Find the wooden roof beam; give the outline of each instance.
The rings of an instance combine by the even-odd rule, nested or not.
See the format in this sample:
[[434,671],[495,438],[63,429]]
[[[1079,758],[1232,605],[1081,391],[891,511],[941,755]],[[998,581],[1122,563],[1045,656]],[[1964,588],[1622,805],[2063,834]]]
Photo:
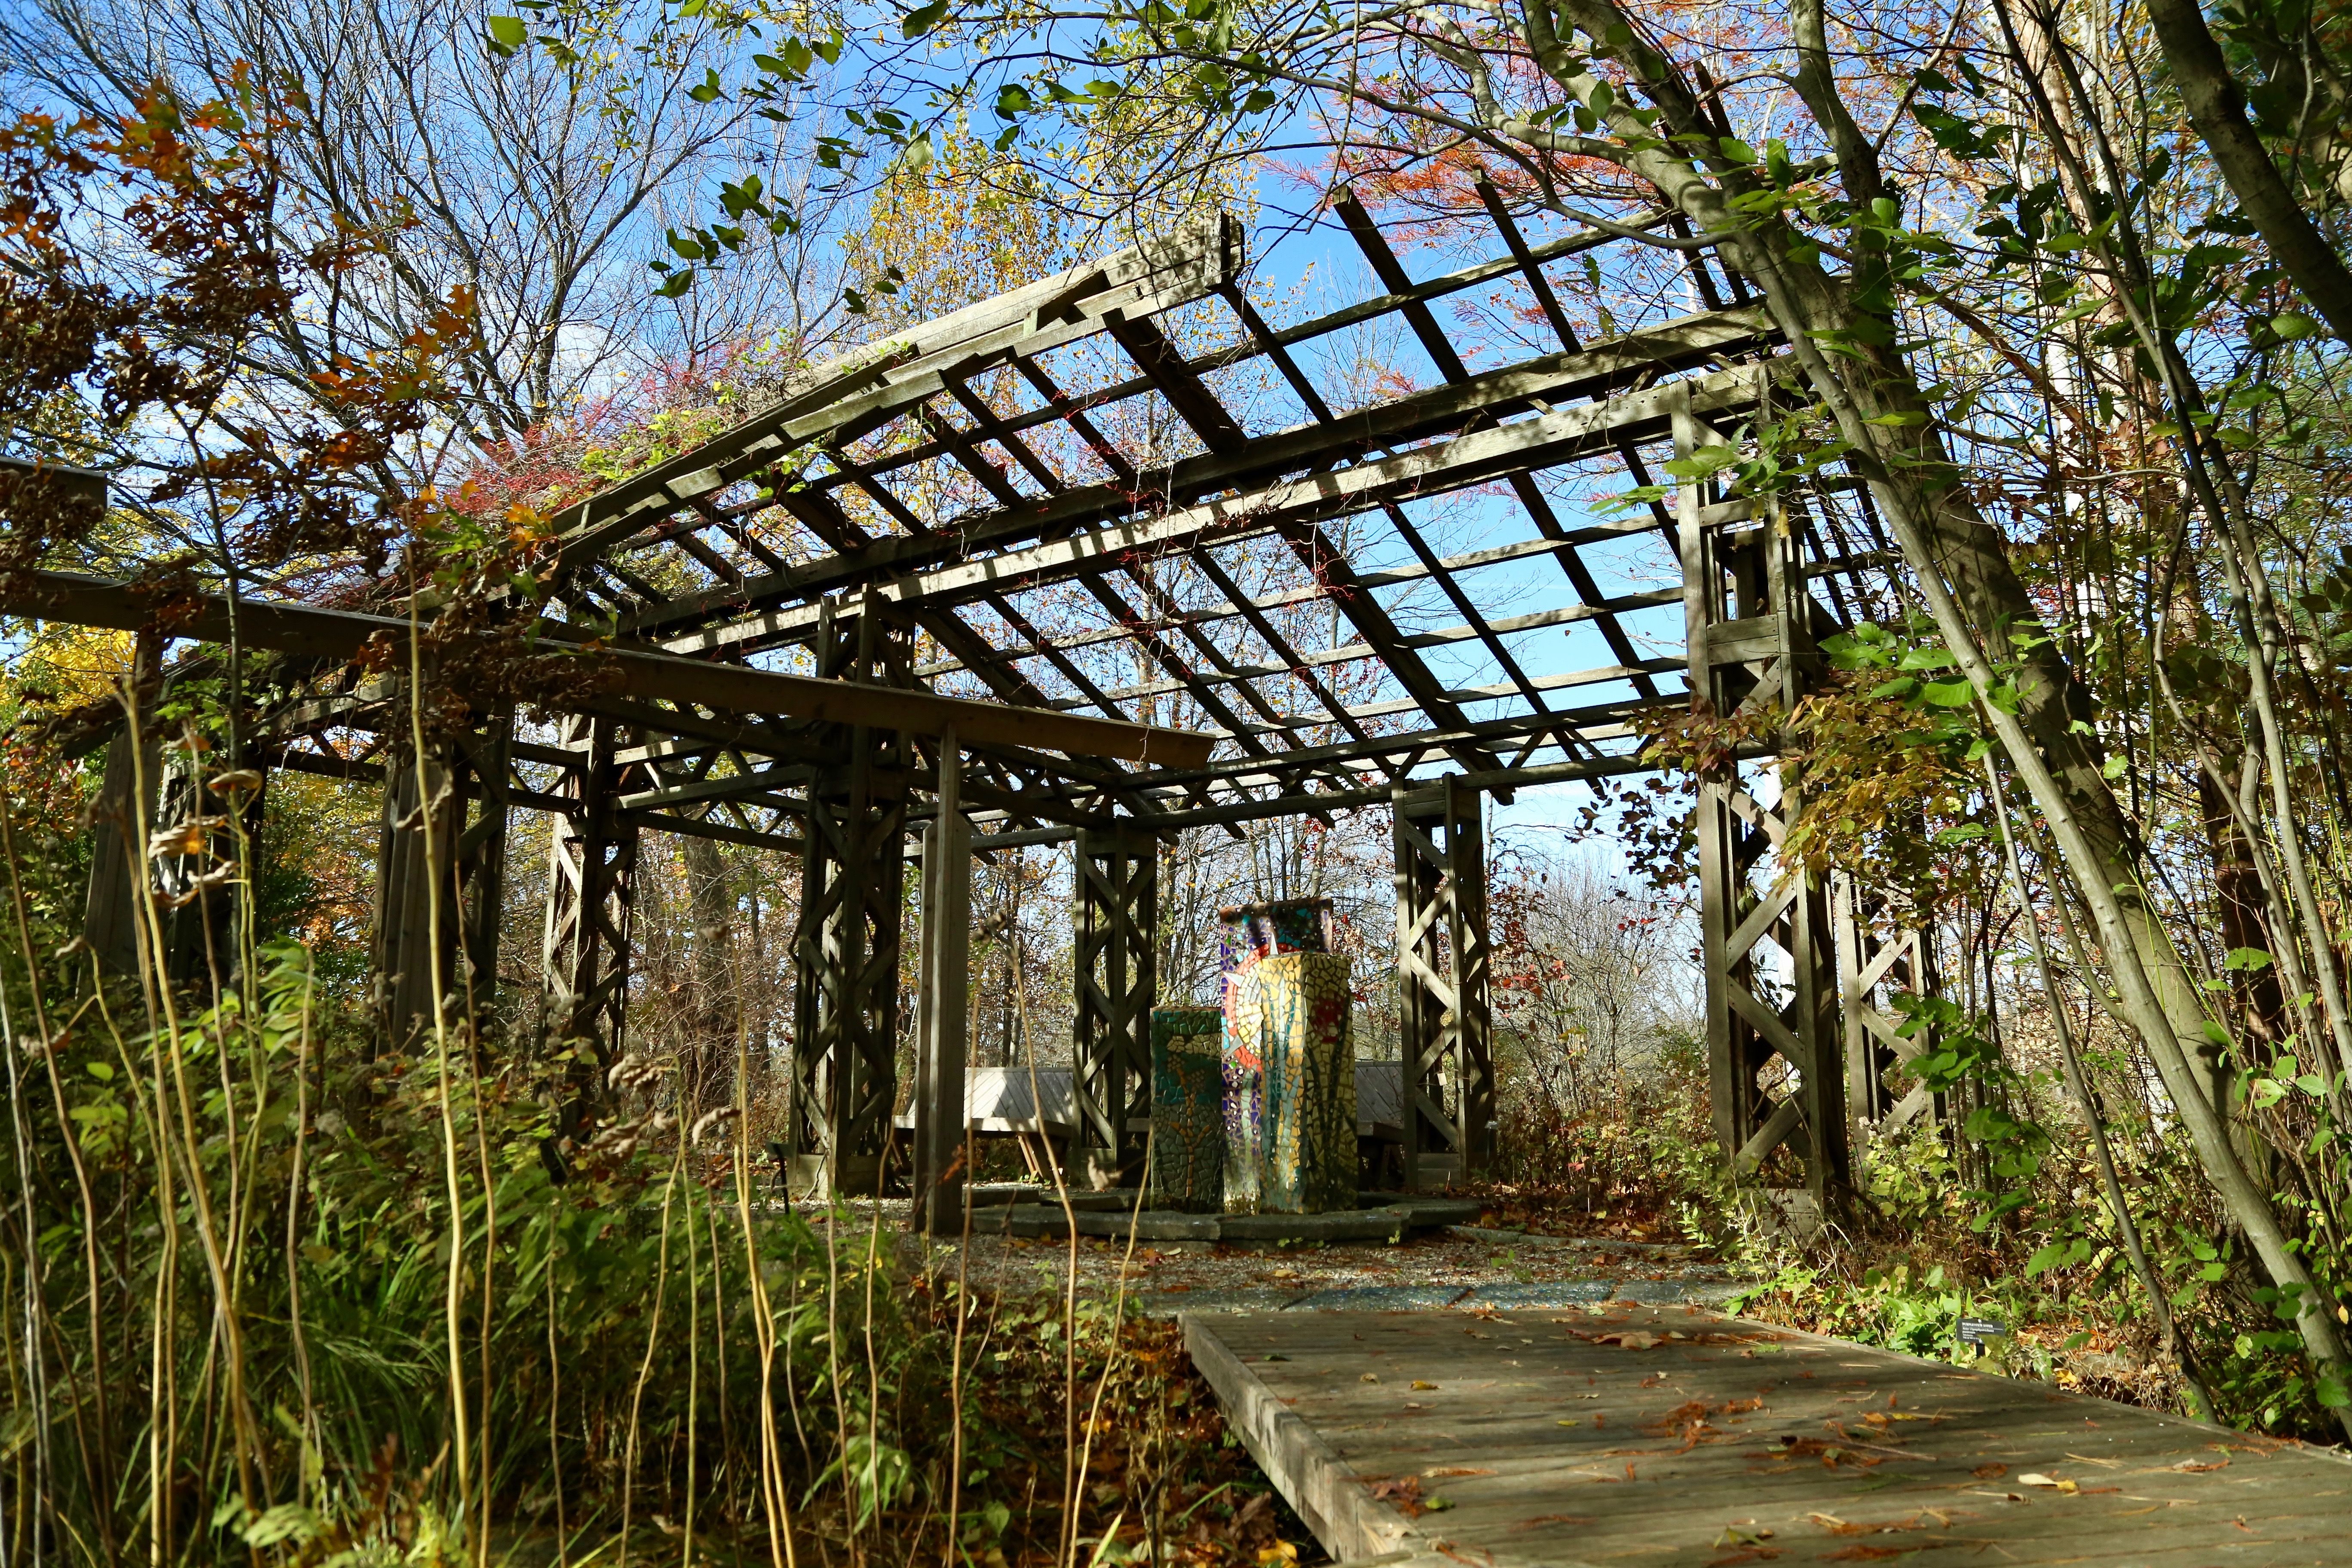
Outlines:
[[[873,590],[890,603],[968,599],[1065,580],[1104,568],[1124,552],[1182,551],[1203,540],[1269,533],[1282,526],[1346,516],[1396,500],[1465,488],[1511,471],[1568,461],[1607,444],[1619,428],[1653,432],[1665,428],[1669,406],[1686,394],[1700,411],[1745,406],[1756,398],[1756,372],[1745,368],[1580,405],[1413,448],[1391,457],[1184,507],[1161,514],[880,581]],[[802,640],[817,622],[816,607],[801,604],[669,639],[660,645],[676,653]],[[1380,585],[1379,578],[1349,578],[1360,588]]]
[[[1066,750],[1075,756],[1167,763],[1205,762],[1214,737],[1032,709],[940,697],[926,690],[880,687],[703,661],[633,649],[606,648],[594,656],[615,674],[617,694],[641,699],[669,700],[820,723],[853,723],[930,736],[952,730],[966,742]],[[0,585],[0,614],[131,630],[144,628],[170,604],[174,635],[213,641],[227,640],[232,624],[228,603],[217,594],[152,595],[122,583],[52,572],[16,574]],[[235,626],[243,646],[347,659],[376,635],[407,638],[412,624],[388,616],[245,598],[236,607]],[[548,635],[569,641],[570,628],[548,626]]]
[[[1687,318],[1580,351],[1550,356],[1341,416],[1254,439],[1237,452],[1190,458],[1108,483],[1084,486],[974,519],[932,538],[867,540],[835,547],[838,553],[731,589],[686,596],[628,618],[623,630],[640,635],[709,620],[744,607],[757,609],[942,563],[973,552],[1097,525],[1135,510],[1139,492],[1183,504],[1289,474],[1325,468],[1372,451],[1455,434],[1484,412],[1504,415],[1594,395],[1642,374],[1686,367],[1717,356],[1748,353],[1769,338],[1769,323],[1760,312]],[[798,515],[831,505],[821,493],[803,489],[780,494],[778,503]]]
[[[1376,273],[1391,291],[1411,287],[1411,280],[1369,215],[1349,192],[1342,192],[1337,206],[1354,238]],[[1402,311],[1429,356],[1449,384],[1464,384],[1473,378],[1425,304],[1415,304]],[[1512,491],[1540,531],[1554,537],[1566,532],[1531,474],[1520,473],[1507,477]],[[1576,551],[1570,550],[1556,557],[1581,599],[1591,603],[1603,595]],[[1600,624],[1612,653],[1622,661],[1631,664],[1638,658],[1628,637],[1612,617]],[[1645,678],[1641,683],[1646,690],[1653,689]]]

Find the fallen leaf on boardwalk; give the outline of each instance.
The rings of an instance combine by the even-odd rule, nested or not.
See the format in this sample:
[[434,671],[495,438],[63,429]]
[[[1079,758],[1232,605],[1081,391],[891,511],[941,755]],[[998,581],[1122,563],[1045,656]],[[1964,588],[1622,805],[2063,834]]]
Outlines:
[[1884,1561],[1902,1557],[1927,1549],[1930,1544],[1926,1542],[1905,1545],[1883,1545],[1857,1542],[1822,1555],[1822,1561],[1843,1562]]
[[1646,1351],[1664,1342],[1668,1336],[1663,1336],[1645,1331],[1627,1331],[1590,1336],[1591,1342],[1601,1344],[1613,1343],[1629,1350]]
[[1822,1439],[1783,1436],[1778,1447],[1766,1455],[1753,1456],[1758,1458],[1786,1459],[1801,1457],[1818,1458],[1824,1466],[1832,1468],[1841,1464],[1849,1464],[1866,1468],[1884,1462],[1881,1458],[1857,1451],[1853,1446],[1832,1443]]
[[1376,1373],[1366,1373],[1360,1375],[1360,1382],[1377,1384],[1380,1380]]
[[2178,1471],[2189,1473],[2207,1473],[2227,1468],[2231,1461],[2225,1458],[2215,1462],[2204,1462],[2185,1460],[2170,1468]]
[[1774,1559],[1782,1554],[1780,1549],[1760,1545],[1747,1545],[1728,1553],[1710,1560],[1705,1564],[1705,1568],[1738,1568],[1742,1565]]
[[1833,1515],[1817,1511],[1806,1515],[1834,1535],[1848,1536],[1905,1532],[1923,1529],[1918,1514],[1901,1520],[1869,1522],[1850,1522]]
[[1374,1500],[1389,1503],[1409,1519],[1416,1519],[1428,1510],[1428,1504],[1422,1497],[1421,1478],[1413,1474],[1395,1479],[1369,1480],[1370,1494]]
[[1493,1469],[1475,1467],[1455,1466],[1433,1468],[1420,1472],[1424,1479],[1435,1479],[1487,1476],[1496,1474]]
[[1419,1380],[1415,1380],[1411,1384],[1411,1389],[1417,1391],[1433,1391],[1439,1386],[1433,1382]]
[[2025,1486],[2053,1489],[2064,1493],[2073,1493],[2079,1489],[2077,1483],[2071,1479],[2055,1478],[2037,1472],[2028,1472],[2018,1477],[2019,1483]]
[[1991,1462],[1976,1467],[1971,1473],[1979,1479],[1997,1479],[2006,1474],[2008,1468],[2005,1464],[1998,1462]]
[[1567,1427],[1571,1427],[1580,1425],[1576,1418],[1561,1418],[1557,1421],[1556,1425]]
[[1510,1526],[1509,1530],[1515,1532],[1535,1529],[1549,1524],[1564,1524],[1585,1525],[1596,1522],[1594,1517],[1568,1514],[1547,1514],[1524,1520]]

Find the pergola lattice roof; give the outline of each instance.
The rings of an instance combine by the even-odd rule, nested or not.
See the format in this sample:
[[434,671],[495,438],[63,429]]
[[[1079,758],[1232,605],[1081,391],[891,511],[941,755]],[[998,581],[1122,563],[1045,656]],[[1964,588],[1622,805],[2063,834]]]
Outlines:
[[[1685,256],[1696,290],[1718,307],[1580,342],[1545,267],[1625,239],[1587,232],[1533,246],[1491,197],[1499,257],[1416,283],[1362,207],[1343,197],[1338,212],[1383,292],[1283,327],[1244,291],[1239,226],[1220,216],[934,320],[814,374],[782,401],[714,439],[578,503],[560,518],[559,616],[615,630],[615,645],[780,669],[803,668],[825,616],[871,605],[920,633],[915,679],[940,693],[1212,732],[1220,742],[1205,766],[1176,769],[1002,744],[973,746],[967,799],[1005,837],[1046,838],[1118,812],[1169,828],[1366,803],[1443,767],[1492,790],[1630,770],[1642,711],[1686,703],[1682,600],[1670,513],[1655,505],[1598,521],[1550,488],[1553,473],[1601,458],[1645,484],[1679,402],[1728,427],[1768,396],[1775,334],[1759,306],[1723,300],[1698,252]],[[633,751],[653,781],[622,805],[746,838],[778,835],[816,757],[806,728],[677,700],[641,708]],[[1561,346],[1497,368],[1472,370],[1432,308],[1451,296],[1496,298]],[[1309,366],[1392,325],[1433,383],[1342,401]],[[1823,491],[1799,510],[1810,557],[1832,577],[1880,560],[1874,523]],[[1629,580],[1623,551],[1664,533],[1665,570],[1645,586]]]

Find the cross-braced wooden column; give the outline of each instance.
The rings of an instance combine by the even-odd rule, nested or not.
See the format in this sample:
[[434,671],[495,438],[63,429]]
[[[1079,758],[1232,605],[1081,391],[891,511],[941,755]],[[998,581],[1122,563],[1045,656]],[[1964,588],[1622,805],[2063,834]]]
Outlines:
[[[1716,1133],[1735,1177],[1751,1178],[1783,1144],[1798,1153],[1818,1215],[1842,1198],[1851,1181],[1838,1015],[1839,983],[1828,900],[1818,879],[1777,864],[1778,852],[1802,807],[1800,783],[1791,768],[1767,764],[1775,788],[1752,789],[1735,763],[1701,774],[1696,810],[1710,1078]],[[1752,722],[1792,712],[1816,655],[1801,562],[1783,510],[1773,500],[1723,500],[1711,479],[1686,479],[1678,489],[1678,528],[1684,568],[1691,689],[1717,714]],[[1685,400],[1672,419],[1679,460],[1730,443],[1691,414]]]
[[1492,1051],[1486,870],[1481,795],[1450,775],[1430,789],[1393,794],[1402,1081],[1404,1097],[1404,1179],[1408,1190],[1421,1190],[1481,1173],[1493,1158],[1496,1103]]
[[453,977],[478,1017],[488,1016],[495,1000],[506,884],[506,858],[510,814],[509,770],[513,719],[510,710],[489,715],[481,727],[458,735],[455,748],[468,819],[457,833],[454,851],[460,968]]
[[[885,1179],[896,1096],[908,759],[904,736],[863,725],[838,726],[847,762],[821,769],[810,785],[799,919],[793,942],[794,999],[793,1069],[789,1091],[793,1188],[809,1194],[876,1193]],[[877,684],[911,684],[908,653],[870,601],[859,614],[844,614],[828,605],[815,640],[819,675]]]
[[1076,847],[1073,899],[1076,1142],[1072,1160],[1090,1184],[1102,1189],[1139,1175],[1144,1121],[1151,1112],[1150,1027],[1156,992],[1158,844],[1148,832],[1081,831]]
[[625,1051],[626,1001],[631,935],[631,915],[639,829],[618,810],[625,770],[617,761],[620,726],[611,719],[580,714],[564,720],[558,743],[575,757],[558,787],[576,804],[551,819],[549,889],[544,908],[542,1045],[573,1046],[583,1094],[563,1114],[558,1135],[576,1137],[584,1130],[579,1121],[596,1094],[593,1079]]
[[[508,810],[507,755],[512,716],[503,711],[450,740],[429,737],[421,767],[414,757],[414,744],[395,744],[384,787],[380,822],[374,941],[384,1047],[396,1051],[414,1042],[435,1021],[435,961],[453,1016],[485,1016],[494,998],[500,925]],[[437,913],[428,878],[441,878]]]
[[1933,951],[1927,931],[1892,926],[1888,898],[1840,872],[1832,879],[1852,1144],[1859,1156],[1872,1142],[1886,1139],[1924,1117],[1933,1121],[1940,1112],[1938,1099],[1923,1082],[1905,1086],[1895,1079],[1898,1068],[1934,1049],[1931,1040],[1901,1035],[1882,1000],[1899,993],[1933,994]]

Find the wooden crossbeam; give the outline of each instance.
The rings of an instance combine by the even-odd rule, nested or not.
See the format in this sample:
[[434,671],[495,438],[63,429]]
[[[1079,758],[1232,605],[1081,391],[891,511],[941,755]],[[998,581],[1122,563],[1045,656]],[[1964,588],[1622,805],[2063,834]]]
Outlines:
[[[1441,558],[1438,570],[1460,572],[1545,555],[1567,548],[1649,531],[1649,524],[1636,518],[1580,528],[1561,539],[1532,538]],[[1234,617],[1258,619],[1260,613],[1322,599],[1328,591],[1319,584],[1243,596],[1210,556],[1194,556],[1194,563],[1219,584],[1227,599],[1182,611],[1183,617],[1204,626]],[[1431,569],[1418,563],[1410,565],[1361,573],[1357,579],[1362,587],[1381,588],[1425,580],[1433,574]],[[1104,643],[1127,640],[1128,628],[1113,626],[1061,634],[1054,646],[1066,652]],[[969,668],[960,662],[947,661],[917,668],[917,675],[925,679]],[[1652,601],[1647,595],[1607,600],[1608,606],[1622,610],[1646,607]],[[1026,658],[1017,650],[995,650],[998,658]],[[1670,667],[1680,665],[1679,659],[1665,662]],[[1643,660],[1644,668],[1658,661]],[[1680,598],[1677,591],[1668,600]]]
[[[1411,283],[1402,268],[1377,227],[1350,194],[1343,193],[1338,206],[1359,246],[1385,285],[1394,291]],[[1473,378],[1424,303],[1407,307],[1402,313],[1447,383],[1460,384]],[[1542,533],[1556,537],[1566,531],[1531,475],[1522,472],[1507,477],[1515,497]],[[1580,597],[1590,602],[1602,595],[1579,554],[1572,549],[1555,556]],[[1601,619],[1601,628],[1613,654],[1621,662],[1633,663],[1638,657],[1622,626],[1612,616]],[[1408,523],[1397,519],[1401,532],[1423,553]],[[1654,694],[1654,689],[1645,679],[1638,684],[1645,696]],[[1621,436],[1612,443],[1624,451],[1631,445]],[[1477,613],[1456,595],[1473,621]],[[1566,344],[1572,352],[1576,346],[1571,334]],[[1441,577],[1441,582],[1452,588],[1451,578]]]
[[[897,576],[874,586],[885,602],[904,605],[969,598],[1066,580],[1114,564],[1120,556],[1178,553],[1211,539],[1253,537],[1350,515],[1394,500],[1457,490],[1517,468],[1547,466],[1584,454],[1624,427],[1664,429],[1682,397],[1706,408],[1740,406],[1753,399],[1753,374],[1744,369],[1559,410],[1328,473],[1317,474],[988,556],[967,556],[952,564]],[[818,606],[803,604],[667,639],[662,646],[679,654],[804,640],[818,622]],[[1353,574],[1336,549],[1326,553],[1359,590],[1378,584]]]
[[[1293,430],[1254,438],[1239,451],[1190,458],[1095,485],[1076,486],[997,513],[966,519],[941,539],[878,539],[744,584],[741,589],[683,595],[625,619],[624,632],[647,634],[918,570],[979,550],[1085,528],[1133,512],[1139,493],[1181,502],[1242,489],[1275,476],[1332,467],[1365,453],[1454,433],[1483,412],[1505,418],[1545,404],[1570,403],[1604,395],[1641,378],[1755,352],[1769,341],[1769,322],[1760,310],[1690,316],[1579,350],[1541,358]],[[814,492],[780,490],[780,505]],[[1736,407],[1744,398],[1706,406]]]
[[[936,737],[950,731],[971,742],[1066,750],[1073,754],[1186,767],[1205,763],[1215,738],[1171,730],[940,696],[927,691],[829,679],[688,659],[656,652],[607,648],[594,656],[616,674],[615,689],[623,696],[678,701],[820,723],[857,724]],[[235,626],[243,646],[346,659],[378,635],[406,639],[411,623],[383,616],[247,599],[236,607]],[[164,603],[125,584],[59,573],[21,574],[0,590],[0,613],[130,631],[154,622]],[[231,637],[231,609],[221,595],[197,593],[171,598],[174,635],[222,642]],[[573,638],[571,628],[543,626],[551,637]]]
[[1238,229],[1223,215],[1188,226],[1167,241],[1146,243],[950,314],[813,372],[806,388],[731,431],[583,501],[558,518],[559,564],[566,569],[599,556],[696,500],[732,484],[824,437],[850,440],[944,390],[943,371],[1014,353],[1033,356],[1097,331],[1108,311],[1147,315],[1202,297],[1233,276],[1240,262]]

